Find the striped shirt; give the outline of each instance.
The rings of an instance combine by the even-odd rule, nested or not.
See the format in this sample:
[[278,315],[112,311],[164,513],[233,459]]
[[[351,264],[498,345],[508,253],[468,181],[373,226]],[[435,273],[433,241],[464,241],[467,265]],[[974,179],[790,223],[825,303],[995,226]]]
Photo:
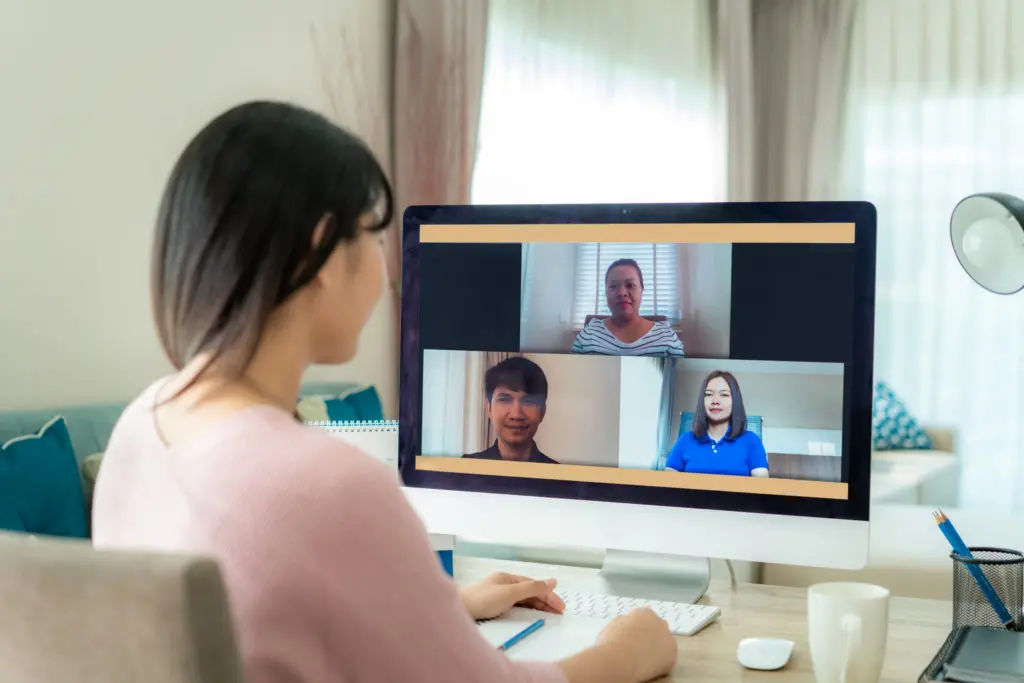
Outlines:
[[577,334],[571,349],[571,353],[629,356],[657,356],[684,357],[683,345],[678,335],[667,322],[661,321],[655,322],[651,330],[634,342],[628,343],[621,341],[607,328],[602,319],[594,318]]

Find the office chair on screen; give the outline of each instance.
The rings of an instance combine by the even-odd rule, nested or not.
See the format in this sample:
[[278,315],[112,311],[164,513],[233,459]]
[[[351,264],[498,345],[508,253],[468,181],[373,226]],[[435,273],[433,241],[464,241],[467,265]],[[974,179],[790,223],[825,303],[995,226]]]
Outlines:
[[89,541],[0,533],[0,681],[42,683],[243,683],[243,671],[226,592],[218,567],[212,560],[164,553],[94,551]]
[[[646,316],[640,316],[652,322],[667,322],[668,320],[667,316],[663,315],[650,315]],[[590,314],[585,317],[584,326],[588,325],[593,319],[601,319],[601,320],[611,317],[608,315],[604,315]]]

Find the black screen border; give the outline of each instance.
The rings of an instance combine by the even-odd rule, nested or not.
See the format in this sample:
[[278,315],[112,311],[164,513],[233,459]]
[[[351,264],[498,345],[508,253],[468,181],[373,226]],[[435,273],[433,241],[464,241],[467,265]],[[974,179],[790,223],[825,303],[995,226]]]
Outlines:
[[[869,202],[754,202],[750,203],[555,205],[509,205],[409,206],[404,213],[402,224],[402,281],[399,406],[399,467],[405,487],[588,500],[592,501],[865,521],[869,520],[870,494],[877,211]],[[855,225],[854,319],[851,357],[844,365],[844,430],[843,471],[850,491],[847,500],[824,499],[757,494],[552,480],[416,470],[415,455],[421,451],[422,372],[423,350],[419,333],[420,227],[425,224],[607,224],[611,223],[851,223]]]

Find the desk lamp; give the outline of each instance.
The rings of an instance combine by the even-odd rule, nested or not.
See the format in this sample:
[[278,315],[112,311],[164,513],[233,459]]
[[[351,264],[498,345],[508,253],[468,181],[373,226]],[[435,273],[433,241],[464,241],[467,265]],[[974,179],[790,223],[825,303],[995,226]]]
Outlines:
[[953,210],[950,223],[950,237],[955,254],[962,267],[976,283],[993,293],[1007,295],[1024,290],[1024,200],[1005,193],[980,193],[971,195],[961,200]]

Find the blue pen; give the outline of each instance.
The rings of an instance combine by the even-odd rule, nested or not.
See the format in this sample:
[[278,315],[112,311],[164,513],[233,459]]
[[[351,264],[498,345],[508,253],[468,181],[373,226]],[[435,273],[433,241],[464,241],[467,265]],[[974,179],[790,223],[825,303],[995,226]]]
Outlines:
[[545,624],[545,620],[542,618],[534,622],[510,638],[498,647],[499,650],[506,651],[519,642],[528,636],[541,628]]
[[[982,570],[977,564],[964,562],[983,594],[995,611],[1005,628],[1015,628],[1015,623],[1014,619]],[[949,520],[941,510],[935,510],[933,515],[940,529],[949,542],[956,554],[965,559],[973,559],[971,552]]]

